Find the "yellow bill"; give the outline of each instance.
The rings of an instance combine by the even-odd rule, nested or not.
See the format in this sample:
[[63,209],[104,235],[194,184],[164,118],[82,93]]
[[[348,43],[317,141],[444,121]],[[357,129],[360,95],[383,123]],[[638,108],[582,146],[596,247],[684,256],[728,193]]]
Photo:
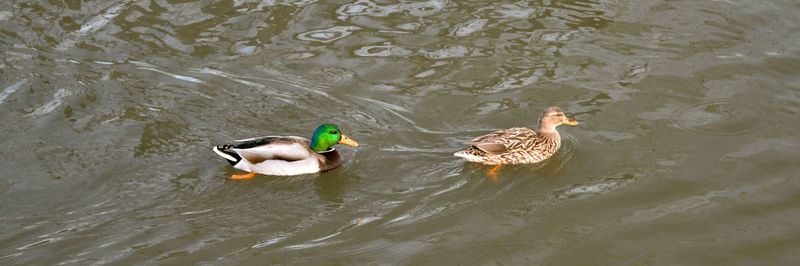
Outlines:
[[347,135],[342,134],[341,137],[341,138],[338,143],[352,146],[359,146],[357,142],[353,140],[346,136]]

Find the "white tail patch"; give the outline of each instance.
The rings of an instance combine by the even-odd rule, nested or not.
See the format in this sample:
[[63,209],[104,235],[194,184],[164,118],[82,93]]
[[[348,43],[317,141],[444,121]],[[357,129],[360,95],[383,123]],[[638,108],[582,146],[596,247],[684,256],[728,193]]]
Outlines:
[[221,151],[215,146],[212,149],[215,153],[228,160],[236,162],[237,160],[237,159],[228,154],[225,153]]
[[454,153],[454,156],[463,158],[468,161],[473,162],[481,162],[482,160],[482,158],[473,155],[467,154],[463,151],[458,152]]

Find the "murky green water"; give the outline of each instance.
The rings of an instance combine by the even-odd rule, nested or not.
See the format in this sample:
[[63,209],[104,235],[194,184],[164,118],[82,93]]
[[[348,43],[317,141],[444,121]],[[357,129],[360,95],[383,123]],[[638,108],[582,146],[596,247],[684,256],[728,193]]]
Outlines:
[[[800,260],[800,135],[800,5],[795,1],[542,1],[528,2],[440,1],[169,1],[130,0],[90,1],[36,1],[0,2],[0,224],[0,264],[296,264],[654,264],[793,264]],[[233,139],[273,134],[308,135],[321,122],[335,122],[362,146],[339,148],[346,160],[339,169],[317,175],[231,181],[224,178],[239,173],[210,150],[211,145]],[[487,176],[488,167],[464,162],[452,156],[466,140],[504,127],[535,126],[537,116],[546,106],[558,106],[582,124],[576,127],[561,126],[564,148],[550,160],[537,166],[504,166],[496,182]]]

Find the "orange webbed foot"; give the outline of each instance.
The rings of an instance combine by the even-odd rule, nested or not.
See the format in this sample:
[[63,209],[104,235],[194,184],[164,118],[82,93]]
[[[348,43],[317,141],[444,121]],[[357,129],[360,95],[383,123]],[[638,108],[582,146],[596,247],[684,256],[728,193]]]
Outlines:
[[498,176],[501,172],[496,170],[499,168],[500,168],[501,164],[498,164],[488,171],[488,172],[491,176],[494,181],[496,181],[498,180]]
[[233,175],[228,179],[249,179],[254,177],[255,176],[255,172],[249,172],[251,173],[240,175]]

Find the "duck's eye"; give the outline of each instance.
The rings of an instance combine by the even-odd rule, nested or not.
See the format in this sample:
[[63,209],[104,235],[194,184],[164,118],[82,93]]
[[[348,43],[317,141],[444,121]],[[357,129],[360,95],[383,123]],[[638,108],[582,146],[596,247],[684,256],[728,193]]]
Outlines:
[[333,134],[335,134],[333,135],[337,134],[337,131],[331,131],[328,133]]
[[555,116],[562,116],[564,115],[560,113],[556,113],[558,114],[555,114]]

